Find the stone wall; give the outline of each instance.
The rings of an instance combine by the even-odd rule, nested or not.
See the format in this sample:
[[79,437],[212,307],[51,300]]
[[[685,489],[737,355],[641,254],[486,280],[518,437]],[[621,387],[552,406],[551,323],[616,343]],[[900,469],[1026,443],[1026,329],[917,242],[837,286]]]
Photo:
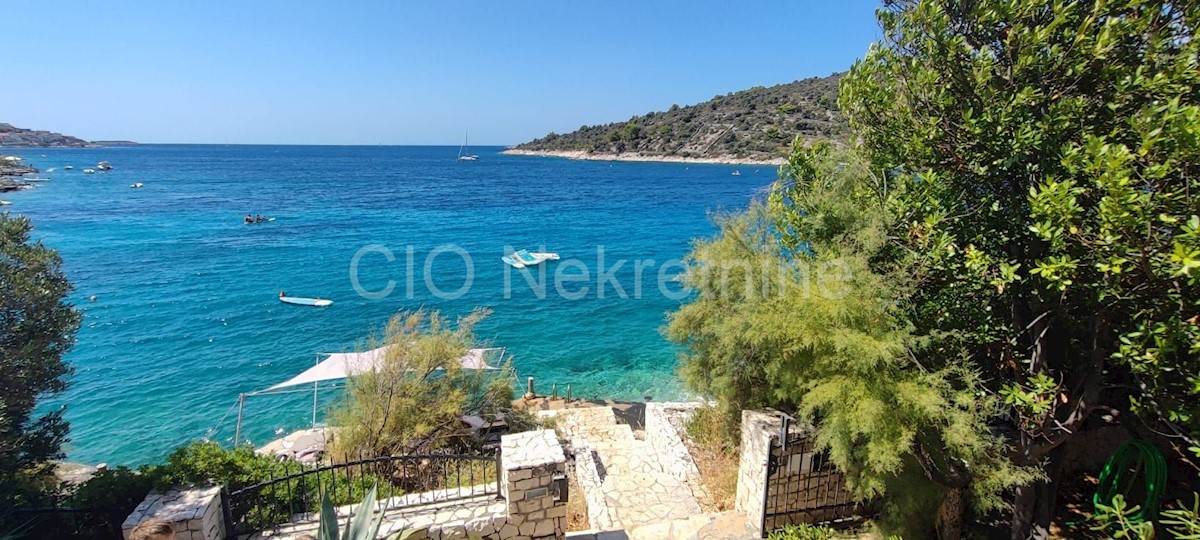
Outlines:
[[645,415],[645,428],[646,440],[655,452],[666,473],[676,477],[688,486],[697,500],[708,500],[708,496],[697,466],[685,441],[688,436],[686,424],[703,404],[696,402],[651,402],[646,404]]
[[672,403],[650,402],[645,404],[645,432],[646,440],[655,451],[666,472],[686,482],[698,477],[699,473],[679,431],[684,428],[683,424],[700,404],[696,403]]
[[774,415],[759,411],[743,411],[742,415],[740,456],[737,488],[735,502],[735,510],[747,517],[747,530],[762,535],[762,520],[765,510],[765,495],[770,449],[773,441],[777,439],[781,424],[781,419]]
[[566,493],[557,494],[554,485],[554,476],[565,474],[566,459],[564,451],[553,430],[540,430],[502,436],[501,446],[502,465],[501,478],[501,495],[506,499],[508,506],[508,519],[498,537],[503,540],[538,540],[563,539],[566,528]]
[[223,540],[225,536],[224,518],[221,509],[219,486],[204,488],[177,488],[162,492],[151,492],[127,518],[122,526],[124,538],[129,538],[130,533],[137,524],[151,518],[157,518],[173,523],[176,533],[175,540]]

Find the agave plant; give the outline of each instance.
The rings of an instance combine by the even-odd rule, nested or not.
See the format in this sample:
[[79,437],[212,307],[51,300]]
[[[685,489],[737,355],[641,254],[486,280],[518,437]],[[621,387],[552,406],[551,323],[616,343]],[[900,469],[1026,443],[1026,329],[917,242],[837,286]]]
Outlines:
[[[373,504],[375,502],[377,485],[373,485],[365,495],[357,510],[353,516],[347,520],[344,532],[339,533],[338,520],[335,509],[327,494],[323,494],[322,499],[317,540],[376,540],[384,518],[382,511],[377,519],[372,520]],[[391,536],[388,540],[404,540],[413,534],[414,530],[405,530]]]

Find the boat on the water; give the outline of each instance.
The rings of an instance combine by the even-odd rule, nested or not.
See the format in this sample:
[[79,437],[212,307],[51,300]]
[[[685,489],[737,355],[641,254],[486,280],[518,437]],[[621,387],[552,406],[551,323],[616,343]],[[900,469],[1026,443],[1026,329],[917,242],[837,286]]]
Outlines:
[[86,168],[88,169],[84,169],[83,172],[85,174],[91,174],[95,173],[95,170],[90,168]]
[[141,188],[145,185],[142,183],[138,182],[130,185],[131,188]]
[[735,170],[732,172],[732,176],[741,176],[741,174],[739,170]]
[[64,170],[72,170],[75,168],[71,165],[68,165],[64,167]]
[[112,165],[106,161],[101,161],[97,164],[96,169],[103,171],[107,171],[113,169]]
[[469,142],[469,131],[464,137],[464,144],[460,148],[459,154],[457,159],[460,161],[478,161],[478,155],[470,154],[469,151],[468,140]]
[[48,178],[39,178],[36,177],[32,178],[22,178],[23,181],[28,182],[45,182],[51,180]]
[[0,206],[4,206],[12,204],[11,203],[10,201],[2,200],[0,200]]
[[523,268],[529,266],[535,266],[549,260],[558,260],[560,256],[556,253],[544,252],[530,252],[526,250],[519,250],[509,255],[501,257],[502,261],[516,268]]
[[331,300],[318,298],[294,297],[286,296],[281,290],[281,295],[279,296],[279,300],[284,303],[296,305],[316,307],[323,307],[331,305],[334,302]]

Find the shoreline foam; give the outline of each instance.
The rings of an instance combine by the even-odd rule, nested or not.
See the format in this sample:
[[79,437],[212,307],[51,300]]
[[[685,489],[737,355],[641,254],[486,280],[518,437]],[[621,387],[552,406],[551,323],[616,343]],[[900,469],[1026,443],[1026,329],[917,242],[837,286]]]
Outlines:
[[579,150],[573,151],[536,151],[510,148],[502,151],[501,154],[512,155],[561,158],[579,160],[602,161],[648,162],[711,164],[773,166],[782,165],[786,161],[781,157],[768,160],[758,160],[725,156],[706,158],[698,158],[678,156],[650,155],[635,153],[612,154],[608,153],[591,153]]

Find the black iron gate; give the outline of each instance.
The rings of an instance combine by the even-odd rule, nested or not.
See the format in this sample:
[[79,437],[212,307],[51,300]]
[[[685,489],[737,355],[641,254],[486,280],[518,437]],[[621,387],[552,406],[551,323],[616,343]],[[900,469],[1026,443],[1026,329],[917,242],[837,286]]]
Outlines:
[[846,487],[844,475],[829,462],[827,453],[816,451],[814,442],[805,432],[790,433],[790,417],[784,416],[779,437],[772,442],[768,457],[762,526],[764,536],[787,525],[849,523],[861,520],[867,509],[855,501]]
[[232,486],[223,498],[223,509],[230,538],[266,530],[288,522],[316,520],[322,497],[328,497],[333,504],[340,506],[357,504],[373,485],[376,489],[377,509],[381,510],[439,504],[488,496],[500,497],[500,453],[498,447],[493,453],[461,454],[443,453],[390,456],[344,460],[311,467],[285,461],[283,474],[249,486]]

